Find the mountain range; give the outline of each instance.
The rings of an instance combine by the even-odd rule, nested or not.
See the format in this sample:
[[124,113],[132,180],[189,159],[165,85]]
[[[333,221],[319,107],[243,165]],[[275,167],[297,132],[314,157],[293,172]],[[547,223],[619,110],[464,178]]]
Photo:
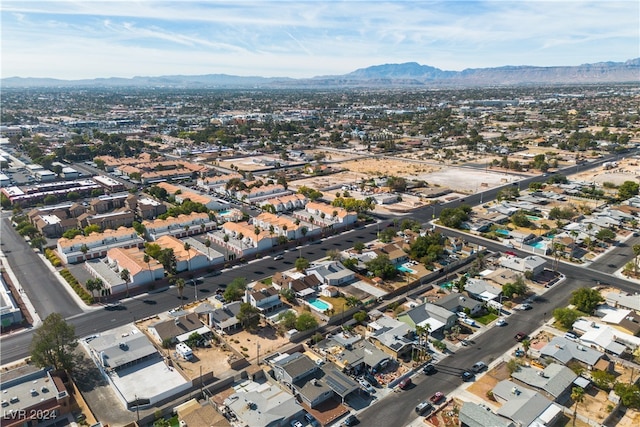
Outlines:
[[447,71],[414,62],[370,66],[342,75],[321,76],[304,79],[296,79],[285,77],[277,77],[269,78],[256,76],[248,77],[223,74],[161,76],[157,77],[103,78],[77,80],[64,80],[48,78],[29,78],[13,77],[0,79],[0,83],[3,88],[37,87],[64,88],[80,87],[87,88],[93,87],[170,88],[270,89],[321,88],[327,89],[356,87],[367,88],[412,87],[469,87],[567,84],[624,83],[640,83],[640,57],[624,62],[604,62],[571,66],[540,67],[536,66],[507,66],[492,68],[478,68],[459,71]]

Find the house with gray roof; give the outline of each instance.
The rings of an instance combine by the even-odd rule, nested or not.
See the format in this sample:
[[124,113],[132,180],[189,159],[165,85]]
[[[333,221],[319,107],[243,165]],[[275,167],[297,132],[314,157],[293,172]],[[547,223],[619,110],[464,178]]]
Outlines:
[[500,266],[516,271],[523,274],[528,271],[532,272],[534,276],[540,273],[544,270],[544,266],[546,262],[544,258],[535,255],[531,255],[524,258],[520,258],[512,256],[505,256],[500,258]]
[[231,333],[241,328],[241,324],[236,317],[240,311],[241,301],[235,301],[217,308],[208,303],[202,304],[193,311],[202,319],[203,315],[206,323],[209,327],[215,330],[227,333]]
[[549,357],[565,365],[571,361],[575,360],[589,367],[593,367],[605,355],[601,352],[567,339],[564,337],[555,337],[540,350],[541,357]]
[[224,400],[224,404],[236,417],[240,421],[241,425],[253,426],[276,427],[283,427],[288,426],[290,421],[295,418],[299,418],[303,412],[303,408],[291,394],[274,384],[267,382],[254,389],[245,392],[241,391],[233,394]]
[[353,343],[341,344],[341,340],[335,339],[341,335],[337,334],[329,337],[325,340],[318,343],[317,346],[321,351],[327,354],[331,354],[335,364],[345,372],[349,373],[358,374],[380,370],[382,366],[390,361],[390,355],[381,350],[371,343],[361,338]]
[[451,313],[463,312],[465,309],[469,309],[471,315],[475,315],[479,313],[483,310],[483,303],[475,299],[467,297],[465,295],[457,293],[453,293],[446,295],[433,302],[433,304],[447,310]]
[[502,293],[501,287],[491,283],[483,279],[469,278],[466,284],[464,289],[471,298],[481,301],[488,301],[498,299]]
[[203,334],[211,331],[200,321],[196,313],[189,313],[172,318],[174,319],[163,320],[150,325],[148,329],[151,335],[160,343],[161,343],[168,339],[171,342],[182,341],[186,340],[191,333],[197,332]]
[[470,402],[464,402],[459,413],[459,420],[462,427],[515,427],[515,424],[510,420],[502,417],[492,412],[487,406]]
[[562,408],[558,405],[535,391],[522,387],[511,381],[507,380],[503,380],[498,383],[492,391],[494,396],[498,402],[502,404],[497,413],[499,415],[513,421],[516,425],[525,427],[532,426],[552,426],[562,415]]
[[369,337],[381,350],[396,358],[403,358],[411,353],[414,341],[413,337],[415,328],[407,324],[384,315],[374,321],[369,323],[368,326],[373,331]]
[[574,382],[578,377],[572,370],[563,365],[556,363],[552,363],[542,370],[531,366],[521,366],[518,371],[515,371],[512,376],[516,383],[521,383],[541,393],[556,402],[563,403],[570,397],[571,392]]
[[306,270],[307,274],[314,274],[324,284],[335,286],[345,285],[355,279],[355,273],[347,268],[339,261],[330,261],[328,262],[319,263],[312,266]]
[[132,329],[132,331],[124,336],[122,334],[117,336],[113,334],[104,334],[94,339],[90,343],[90,349],[94,353],[95,359],[106,370],[112,370],[117,371],[155,357],[158,353],[157,350],[145,335],[136,329]]
[[606,303],[614,307],[619,307],[634,310],[640,313],[640,298],[638,298],[638,295],[631,295],[623,293],[617,292],[608,292],[605,296]]
[[360,388],[357,383],[330,364],[321,367],[304,354],[295,353],[273,361],[274,377],[282,384],[287,387],[303,402],[310,407],[313,408],[336,395],[343,400],[348,394]]
[[[417,326],[425,327],[427,324],[431,333],[441,332],[449,329],[455,325],[457,317],[453,312],[439,305],[431,303],[424,303],[398,315],[398,320],[409,325],[414,331]],[[457,299],[459,295],[455,294]]]

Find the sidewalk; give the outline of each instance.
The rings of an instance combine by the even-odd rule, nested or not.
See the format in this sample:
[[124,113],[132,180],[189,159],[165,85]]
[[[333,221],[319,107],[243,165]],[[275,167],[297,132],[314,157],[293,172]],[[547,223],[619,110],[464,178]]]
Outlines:
[[[41,325],[42,321],[26,293],[22,288],[5,255],[1,250],[0,253],[0,262],[7,273],[14,286],[19,293],[18,299],[19,297],[24,304],[32,319],[32,327],[36,328]],[[29,329],[24,329],[13,334],[20,333]]]

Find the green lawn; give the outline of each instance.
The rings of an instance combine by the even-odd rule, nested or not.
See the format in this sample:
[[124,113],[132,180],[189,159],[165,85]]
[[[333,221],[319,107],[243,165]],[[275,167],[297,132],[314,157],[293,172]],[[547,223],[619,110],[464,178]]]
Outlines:
[[474,318],[474,320],[484,325],[486,325],[490,323],[498,318],[498,315],[492,313],[488,313],[488,314],[478,317]]

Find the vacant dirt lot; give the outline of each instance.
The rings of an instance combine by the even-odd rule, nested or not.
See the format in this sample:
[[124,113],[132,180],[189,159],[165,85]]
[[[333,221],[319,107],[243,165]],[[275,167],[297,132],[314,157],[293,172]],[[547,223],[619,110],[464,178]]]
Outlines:
[[272,327],[264,324],[259,327],[255,333],[250,333],[244,330],[229,336],[224,336],[228,345],[232,346],[235,350],[244,355],[249,362],[255,362],[258,354],[258,343],[259,345],[259,353],[261,361],[267,355],[289,344],[288,338],[276,335],[276,330]]
[[610,182],[616,185],[620,185],[625,181],[632,181],[637,182],[640,177],[640,164],[637,159],[632,158],[628,159],[623,159],[617,162],[618,163],[617,167],[606,170],[604,167],[600,167],[584,172],[579,172],[570,176],[571,179],[580,181],[591,182],[595,182],[601,184],[605,182]]

